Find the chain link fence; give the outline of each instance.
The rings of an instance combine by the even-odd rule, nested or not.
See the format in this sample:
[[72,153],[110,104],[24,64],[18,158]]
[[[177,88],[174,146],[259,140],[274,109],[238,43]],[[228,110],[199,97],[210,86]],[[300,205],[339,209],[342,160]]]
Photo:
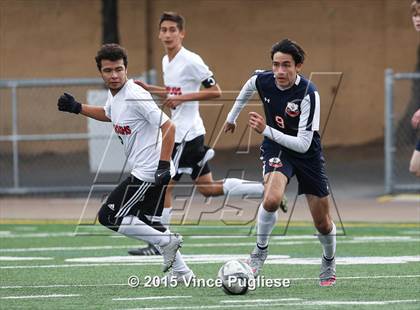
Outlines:
[[[105,91],[102,79],[37,79],[35,80],[0,80],[0,194],[53,193],[90,191],[92,184],[101,184],[118,183],[124,166],[119,170],[97,174],[97,169],[92,169],[99,163],[92,163],[89,154],[97,141],[102,141],[105,145],[111,137],[113,143],[119,144],[117,137],[113,134],[112,125],[108,124],[107,130],[92,131],[88,118],[78,117],[69,113],[62,113],[57,110],[57,98],[65,91],[71,93],[80,101],[84,103],[88,102],[89,93],[101,90]],[[148,74],[149,82],[155,82],[155,72]]]
[[420,192],[420,180],[409,172],[409,162],[416,145],[416,141],[420,138],[419,131],[412,128],[410,120],[415,110],[419,108],[420,104],[420,98],[418,91],[420,84],[420,73],[395,73],[390,68],[385,71],[385,193],[406,192]]

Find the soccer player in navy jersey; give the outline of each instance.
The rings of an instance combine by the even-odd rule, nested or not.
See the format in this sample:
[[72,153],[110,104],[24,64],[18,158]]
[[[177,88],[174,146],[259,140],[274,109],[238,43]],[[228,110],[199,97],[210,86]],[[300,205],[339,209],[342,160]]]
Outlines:
[[265,187],[263,200],[259,208],[257,219],[257,243],[248,261],[256,277],[260,272],[268,253],[268,239],[277,221],[277,210],[289,181],[295,174],[299,185],[298,194],[305,194],[323,250],[320,278],[320,286],[330,286],[335,284],[336,278],[335,258],[336,240],[336,228],[331,218],[330,213],[328,181],[325,170],[325,162],[322,152],[319,132],[320,112],[320,97],[315,85],[300,74],[305,57],[305,52],[297,43],[288,39],[284,39],[273,46],[271,50],[272,70],[266,71],[258,71],[246,82],[237,98],[227,118],[224,130],[232,133],[235,129],[235,122],[241,110],[257,90],[264,108],[265,118],[255,112],[249,112],[249,125],[258,133],[264,135],[261,151]]

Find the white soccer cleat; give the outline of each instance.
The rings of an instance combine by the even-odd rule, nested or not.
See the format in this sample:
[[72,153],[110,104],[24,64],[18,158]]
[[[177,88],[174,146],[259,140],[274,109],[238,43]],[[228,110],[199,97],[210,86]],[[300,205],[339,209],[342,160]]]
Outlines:
[[251,268],[251,269],[255,278],[256,277],[260,274],[261,271],[268,254],[268,248],[264,249],[260,249],[257,245],[251,253],[249,258],[246,262]]
[[175,286],[178,284],[185,285],[187,286],[191,284],[193,279],[196,277],[192,270],[188,269],[190,270],[188,270],[184,272],[177,272],[173,270],[172,270],[165,275],[161,280],[161,282],[170,287]]
[[335,257],[331,260],[327,260],[323,255],[322,257],[321,268],[319,285],[325,287],[329,286],[333,286],[336,282],[336,270]]
[[197,164],[197,166],[202,167],[210,160],[215,156],[215,152],[214,149],[210,148],[209,148],[205,146],[206,150],[206,152],[203,157]]
[[163,263],[162,270],[163,272],[167,272],[172,266],[175,260],[177,251],[182,245],[183,240],[181,236],[179,234],[175,233],[170,235],[170,240],[168,244],[164,246],[160,246],[162,257],[163,255]]

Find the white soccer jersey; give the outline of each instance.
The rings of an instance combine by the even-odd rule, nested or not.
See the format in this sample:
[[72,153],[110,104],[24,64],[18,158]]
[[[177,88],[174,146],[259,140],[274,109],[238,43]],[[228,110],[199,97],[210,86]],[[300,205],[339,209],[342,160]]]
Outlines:
[[[170,96],[174,96],[199,91],[202,82],[213,75],[200,56],[182,47],[176,55],[170,62],[166,54],[162,60],[163,78],[165,86]],[[200,135],[205,134],[205,129],[199,111],[199,101],[190,101],[184,102],[171,111],[171,119],[176,126],[175,142],[180,143],[184,140],[189,141]]]
[[132,174],[138,179],[149,182],[154,182],[154,175],[157,168],[160,157],[162,141],[162,136],[160,126],[166,122],[169,118],[158,107],[149,93],[129,79],[120,91],[114,97],[109,90],[106,104],[104,108],[106,116],[111,119],[115,131],[123,143],[126,156],[128,157],[128,162],[132,170]]

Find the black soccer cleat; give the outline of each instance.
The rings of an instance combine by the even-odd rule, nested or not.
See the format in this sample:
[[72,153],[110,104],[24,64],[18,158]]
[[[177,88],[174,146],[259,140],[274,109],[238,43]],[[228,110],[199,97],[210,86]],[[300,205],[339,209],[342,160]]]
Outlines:
[[157,248],[154,245],[150,244],[147,247],[141,248],[127,250],[130,255],[143,256],[161,255]]

